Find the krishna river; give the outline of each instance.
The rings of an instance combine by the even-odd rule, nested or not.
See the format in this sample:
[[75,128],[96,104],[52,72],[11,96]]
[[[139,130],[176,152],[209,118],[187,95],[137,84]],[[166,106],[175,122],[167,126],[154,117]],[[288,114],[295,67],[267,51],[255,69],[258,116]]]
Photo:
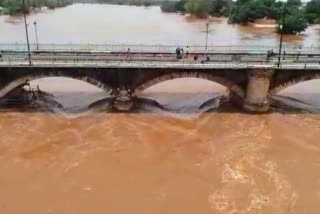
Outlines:
[[[320,80],[313,80],[298,84],[280,92],[279,98],[292,105],[303,105],[309,112],[298,112],[274,111],[267,114],[253,115],[237,112],[200,111],[199,106],[209,99],[227,93],[223,86],[209,81],[191,78],[172,80],[158,84],[144,91],[141,96],[155,100],[173,111],[164,111],[151,106],[136,113],[111,113],[90,111],[74,114],[59,112],[54,113],[7,111],[0,112],[0,214],[89,214],[121,213],[140,214],[144,213],[223,214],[319,214],[320,189]],[[204,44],[206,20],[195,20],[184,15],[162,13],[159,7],[137,7],[95,4],[75,4],[67,7],[28,15],[30,38],[34,42],[33,21],[38,22],[39,43],[164,44]],[[209,45],[277,45],[279,40],[273,28],[231,25],[223,18],[214,18],[210,24]],[[53,94],[58,102],[70,109],[82,108],[106,96],[105,92],[84,82],[63,78],[46,78],[30,82],[35,88],[38,84],[43,91]],[[25,42],[23,19],[19,17],[0,16],[0,43]],[[320,25],[310,27],[300,36],[285,36],[285,45],[318,46],[320,42]],[[297,103],[287,97],[298,99]]]

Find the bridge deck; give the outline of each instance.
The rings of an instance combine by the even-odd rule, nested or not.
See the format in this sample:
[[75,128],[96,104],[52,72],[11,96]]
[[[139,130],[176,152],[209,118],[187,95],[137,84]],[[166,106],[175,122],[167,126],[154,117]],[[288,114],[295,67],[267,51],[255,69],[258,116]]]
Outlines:
[[[201,46],[192,46],[188,47],[188,54],[185,53],[182,59],[177,59],[174,46],[105,46],[93,45],[89,46],[45,45],[40,45],[38,49],[35,45],[31,45],[31,54],[32,66],[69,67],[105,67],[158,68],[211,69],[215,68],[218,69],[269,68],[277,68],[278,56],[275,51],[272,57],[267,57],[267,51],[272,49],[276,51],[276,48],[264,47],[245,47],[239,46],[227,47],[221,46],[215,47],[211,46],[206,50]],[[299,48],[287,47],[285,55],[281,57],[280,69],[320,69],[320,48]],[[0,66],[4,67],[25,66],[29,65],[28,52],[25,44],[8,45],[0,44]]]
[[[100,68],[151,68],[159,68],[166,69],[170,68],[172,69],[176,68],[181,69],[230,69],[234,70],[251,69],[263,69],[261,68],[269,69],[304,70],[302,69],[315,70],[320,70],[320,63],[306,64],[301,63],[291,64],[283,64],[279,67],[275,64],[267,64],[243,63],[209,63],[205,64],[197,63],[166,63],[152,62],[148,63],[136,62],[113,62],[103,63],[81,62],[57,62],[53,63],[50,61],[42,61],[40,62],[33,62],[32,65],[34,67],[46,67],[50,68],[69,67],[77,67]],[[9,64],[3,63],[0,62],[0,67],[24,67],[29,66],[29,62],[25,61],[23,62],[17,62]]]

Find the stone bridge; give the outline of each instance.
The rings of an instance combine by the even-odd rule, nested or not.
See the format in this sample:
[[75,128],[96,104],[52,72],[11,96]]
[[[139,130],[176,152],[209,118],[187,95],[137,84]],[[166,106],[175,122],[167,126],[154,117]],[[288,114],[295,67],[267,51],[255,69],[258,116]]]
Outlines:
[[29,81],[46,77],[64,77],[76,79],[84,81],[96,86],[104,90],[111,95],[119,98],[124,96],[130,99],[135,96],[139,96],[140,92],[158,83],[179,78],[197,78],[212,81],[220,84],[224,86],[229,90],[231,101],[249,111],[256,112],[263,112],[268,110],[269,106],[269,98],[281,90],[292,85],[308,80],[320,78],[320,70],[311,69],[309,70],[303,69],[299,70],[281,69],[259,68],[231,69],[222,69],[204,68],[200,69],[193,68],[189,69],[185,68],[154,68],[116,67],[78,67],[60,66],[56,67],[48,66],[20,66],[10,67],[0,66],[0,99]]
[[[232,102],[250,112],[266,112],[269,108],[269,98],[285,88],[300,82],[320,78],[320,52],[302,53],[288,52],[288,56],[281,56],[281,65],[277,64],[277,56],[269,58],[262,53],[253,55],[247,52],[226,53],[210,52],[203,53],[190,51],[188,58],[177,59],[174,52],[143,52],[134,54],[125,52],[112,53],[72,52],[67,51],[61,52],[52,51],[32,52],[30,61],[25,53],[10,53],[3,51],[0,61],[0,99],[5,97],[11,92],[25,84],[29,81],[46,77],[66,77],[85,81],[104,90],[120,102],[124,100],[130,101],[142,91],[158,83],[179,78],[198,78],[216,82],[226,87],[230,93],[230,98]],[[199,60],[202,56],[203,60]]]

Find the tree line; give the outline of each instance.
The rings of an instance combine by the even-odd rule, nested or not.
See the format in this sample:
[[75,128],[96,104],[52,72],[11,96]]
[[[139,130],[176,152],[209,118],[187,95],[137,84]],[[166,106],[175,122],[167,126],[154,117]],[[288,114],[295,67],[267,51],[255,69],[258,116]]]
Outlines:
[[37,9],[43,7],[48,7],[49,9],[53,9],[59,7],[63,7],[68,5],[72,2],[68,0],[25,0],[25,8],[24,8],[22,0],[0,0],[0,5],[1,9],[0,13],[12,15],[23,13],[24,9],[26,13],[28,13],[33,9]]
[[[189,13],[198,17],[206,17],[210,15],[215,16],[224,16],[228,17],[230,23],[236,23],[245,24],[253,22],[257,19],[267,18],[277,20],[278,25],[277,29],[285,33],[292,34],[296,34],[305,30],[309,24],[313,24],[317,23],[320,24],[320,0],[312,0],[303,6],[301,0],[289,0],[285,3],[280,1],[272,0],[239,0],[235,1],[229,0],[180,0],[176,2],[170,1],[164,2],[161,7],[162,11],[167,12],[184,12]],[[281,25],[283,19],[285,25]]]
[[162,11],[167,12],[185,12],[189,13],[198,17],[206,17],[209,15],[218,16],[222,15],[227,16],[231,7],[233,3],[232,0],[181,0],[177,1],[165,1],[161,6]]
[[128,5],[143,6],[160,5],[163,3],[163,0],[98,0],[98,2],[103,3],[113,4],[124,5]]
[[[162,4],[164,0],[25,0],[26,6],[26,12],[30,12],[33,9],[37,9],[43,7],[48,7],[49,9],[53,9],[59,7],[63,7],[73,3],[105,3],[109,4],[130,5],[143,6],[160,5]],[[0,15],[3,14],[7,14],[12,15],[19,14],[23,12],[23,7],[22,0],[0,0]]]
[[[102,3],[137,5],[145,6],[154,5],[160,5],[163,12],[184,12],[189,13],[198,17],[217,16],[223,16],[228,17],[230,23],[235,23],[246,24],[262,18],[275,19],[278,24],[277,30],[285,33],[292,34],[297,34],[303,32],[309,24],[320,24],[320,0],[311,0],[306,4],[302,4],[301,0],[289,0],[285,3],[280,1],[272,0],[239,0],[235,1],[229,0],[180,0],[176,1],[152,0],[93,0]],[[43,7],[47,7],[51,9],[68,5],[79,0],[25,0],[25,12],[29,13],[31,10]],[[22,2],[22,0],[0,0],[0,14],[8,14],[12,15],[22,13],[24,9]],[[285,25],[281,25],[283,19]]]

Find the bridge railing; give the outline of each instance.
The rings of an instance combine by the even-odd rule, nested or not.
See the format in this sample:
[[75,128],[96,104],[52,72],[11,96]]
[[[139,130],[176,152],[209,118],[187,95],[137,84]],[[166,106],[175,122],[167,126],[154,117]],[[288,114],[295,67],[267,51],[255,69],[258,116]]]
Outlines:
[[[137,53],[102,53],[104,54],[98,53],[94,54],[85,52],[79,52],[57,53],[48,52],[44,53],[35,53],[30,56],[33,61],[76,61],[80,59],[87,61],[102,61],[106,62],[115,61],[124,61],[128,60],[133,61],[143,61],[147,62],[152,61],[160,61],[164,62],[177,61],[182,61],[177,59],[176,54],[168,54],[156,53],[158,54],[150,53],[145,54]],[[195,61],[218,62],[261,62],[261,63],[265,62],[278,60],[277,54],[269,59],[265,54],[249,55],[251,54],[225,54],[221,53],[217,54],[197,54],[191,53],[188,57],[185,55],[188,59],[187,61]],[[313,62],[320,62],[320,55],[304,54],[299,55],[295,54],[287,54],[285,57],[281,56],[281,63],[285,63],[290,62],[290,63]],[[27,52],[18,53],[14,52],[3,52],[0,60],[5,61],[15,60],[28,59],[28,55]]]
[[[227,57],[219,56],[216,58],[212,58],[207,62],[201,62],[201,60],[184,59],[178,60],[174,57],[169,57],[159,58],[158,60],[142,58],[138,54],[136,58],[124,58],[120,55],[113,55],[109,57],[101,56],[96,56],[89,58],[86,56],[81,56],[76,55],[65,58],[65,56],[43,56],[32,58],[32,65],[37,66],[88,66],[93,67],[116,66],[156,67],[162,67],[164,68],[172,66],[190,68],[223,68],[227,69],[232,68],[250,68],[254,67],[259,68],[263,67],[270,68],[277,68],[277,62],[276,58],[266,62],[265,57],[258,57],[251,61],[233,61],[232,57],[228,56]],[[280,68],[287,69],[285,68],[296,69],[320,69],[320,65],[319,60],[313,61],[308,61],[311,59],[303,58],[301,60],[295,63],[289,60],[281,60]],[[28,57],[25,55],[21,55],[12,58],[8,57],[0,58],[0,65],[13,66],[29,65]]]
[[[138,45],[116,44],[54,44],[30,44],[30,49],[33,51],[39,50],[46,51],[70,51],[79,52],[83,51],[96,52],[127,52],[129,48],[131,52],[144,52],[167,53],[175,53],[176,48],[179,47],[185,49],[183,50],[195,53],[231,53],[245,52],[252,53],[265,53],[269,50],[274,50],[274,52],[277,52],[278,47],[274,46],[243,46],[239,45],[235,46],[207,46],[209,47],[201,46],[187,46],[183,45],[179,46],[175,45]],[[288,53],[292,52],[297,53],[320,53],[320,47],[318,46],[304,47],[302,48],[298,46],[286,46],[282,49]],[[0,51],[28,51],[26,44],[15,43],[13,44],[0,44]]]

